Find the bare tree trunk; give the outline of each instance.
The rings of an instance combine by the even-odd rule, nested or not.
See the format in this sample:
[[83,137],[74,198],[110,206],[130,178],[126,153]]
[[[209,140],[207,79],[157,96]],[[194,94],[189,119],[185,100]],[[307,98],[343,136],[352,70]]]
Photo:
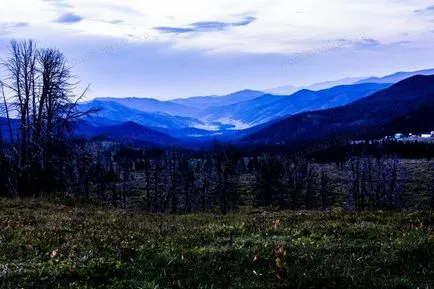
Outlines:
[[5,111],[7,119],[10,142],[13,146],[14,153],[16,154],[16,157],[18,157],[17,154],[18,154],[17,150],[15,146],[13,134],[12,126],[10,117],[9,112],[8,104],[5,93],[4,89],[4,85],[1,81],[0,83],[0,87],[1,87],[4,104]]

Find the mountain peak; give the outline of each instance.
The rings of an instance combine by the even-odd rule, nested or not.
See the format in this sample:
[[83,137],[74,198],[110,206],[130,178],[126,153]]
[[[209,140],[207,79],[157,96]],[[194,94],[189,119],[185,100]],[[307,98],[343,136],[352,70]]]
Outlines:
[[434,75],[428,75],[418,74],[405,79],[393,85],[392,87],[397,88],[406,88],[410,86],[413,87],[418,88],[422,88],[427,85],[432,85],[434,81]]
[[144,127],[144,126],[137,123],[133,121],[127,121],[119,125],[119,127]]
[[222,97],[227,97],[235,95],[244,94],[251,94],[258,95],[265,94],[264,92],[255,90],[248,89],[245,89],[238,91]]

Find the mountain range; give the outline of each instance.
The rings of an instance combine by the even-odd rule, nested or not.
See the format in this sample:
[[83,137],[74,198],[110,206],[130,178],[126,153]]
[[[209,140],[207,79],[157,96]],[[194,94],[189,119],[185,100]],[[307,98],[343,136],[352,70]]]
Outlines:
[[[349,78],[339,81],[325,82],[310,86],[323,89],[302,89],[288,95],[281,95],[253,90],[245,90],[222,96],[206,96],[162,101],[149,98],[98,98],[79,104],[78,110],[99,109],[96,114],[84,118],[80,126],[87,137],[95,137],[120,141],[127,140],[158,145],[187,145],[210,142],[215,139],[246,144],[277,144],[321,140],[340,134],[346,134],[357,131],[360,137],[365,134],[392,132],[396,130],[417,130],[421,129],[434,130],[431,122],[423,120],[419,115],[430,116],[432,112],[431,99],[431,77],[413,76],[434,74],[434,69],[412,72],[399,72],[383,77],[375,77],[359,79]],[[355,83],[341,85],[347,82]]]
[[180,144],[178,140],[162,132],[139,124],[131,121],[128,121],[120,124],[101,126],[93,126],[86,122],[80,125],[77,129],[81,135],[100,140],[106,140],[126,142],[132,142],[137,144],[146,145],[168,146],[172,146]]
[[222,96],[203,96],[172,100],[171,102],[175,103],[196,108],[200,110],[206,109],[210,107],[229,105],[244,101],[250,100],[265,94],[265,93],[261,91],[249,90],[243,90],[228,95]]
[[86,110],[92,108],[100,109],[98,113],[87,119],[92,125],[113,125],[128,121],[133,121],[148,127],[173,129],[194,128],[214,131],[232,129],[244,129],[297,113],[305,111],[323,109],[344,105],[388,86],[390,84],[365,84],[361,84],[337,86],[329,89],[315,91],[303,89],[291,95],[286,96],[269,94],[263,92],[250,90],[244,90],[225,96],[195,97],[187,99],[179,99],[174,101],[184,103],[175,103],[171,101],[160,101],[147,98],[98,98],[88,102],[80,104],[80,110]]
[[[173,129],[192,127],[203,125],[203,123],[198,120],[193,118],[174,115],[171,115],[165,112],[148,112],[140,110],[140,106],[137,105],[138,108],[133,108],[130,100],[128,107],[122,103],[126,101],[119,99],[120,101],[95,99],[95,100],[80,104],[78,110],[85,111],[91,109],[98,109],[99,111],[85,119],[87,121],[93,125],[98,126],[113,125],[131,121],[145,126],[152,127],[168,128]],[[142,102],[139,100],[134,100],[134,102]]]
[[[400,132],[411,133],[434,131],[434,69],[413,72],[399,72],[383,77],[373,77],[361,79],[352,84],[339,85],[317,90],[301,89],[289,95],[280,95],[252,90],[245,90],[222,96],[208,96],[162,101],[149,98],[97,98],[87,102],[79,103],[77,110],[99,109],[97,113],[83,118],[78,124],[76,133],[89,138],[133,142],[147,145],[197,147],[210,144],[215,139],[242,145],[263,146],[261,145],[304,144],[334,140],[345,141],[362,138],[376,138]],[[0,128],[4,141],[10,140],[7,119],[0,117]],[[315,86],[320,87],[356,80],[349,78],[341,81],[320,83]],[[19,121],[12,118],[11,123],[15,138],[19,125]]]
[[98,98],[97,100],[101,102],[115,102],[132,109],[138,110],[143,112],[154,113],[164,113],[172,115],[182,116],[189,117],[194,115],[200,112],[200,109],[192,106],[189,106],[168,101],[161,101],[156,99],[150,98],[140,98],[136,97],[122,98],[112,98],[109,97],[105,98]]
[[415,75],[430,75],[434,74],[434,69],[426,69],[424,70],[420,70],[409,72],[398,72],[382,77],[350,77],[334,81],[329,81],[321,82],[313,84],[306,86],[298,86],[287,85],[274,88],[270,89],[265,89],[264,91],[271,94],[284,95],[288,95],[303,89],[314,90],[320,90],[330,88],[335,86],[344,85],[358,84],[365,83],[395,83]]
[[382,77],[372,77],[364,79],[361,80],[356,82],[357,84],[362,83],[395,83],[411,77],[417,75],[433,75],[434,73],[434,69],[428,69],[424,70],[420,70],[412,72],[399,72],[389,75]]
[[286,95],[291,94],[303,89],[312,90],[316,91],[317,90],[321,90],[329,88],[336,86],[353,84],[364,79],[363,77],[360,77],[356,78],[346,78],[338,80],[321,82],[313,84],[307,86],[295,87],[297,86],[287,85],[265,90],[264,91],[271,94],[283,95]]
[[391,84],[384,84],[367,83],[363,84],[349,85],[338,86],[324,90],[314,91],[303,89],[291,95],[285,96],[266,94],[253,99],[226,106],[212,107],[207,109],[200,115],[200,119],[204,121],[210,121],[233,124],[235,123],[239,129],[246,128],[265,123],[280,118],[285,117],[306,111],[325,109],[344,105],[369,95],[375,92],[388,87]]
[[284,119],[254,133],[242,139],[243,143],[248,144],[263,145],[267,144],[310,143],[334,140],[341,141],[347,141],[355,138],[376,137],[395,132],[404,128],[409,132],[415,130],[430,131],[434,126],[434,117],[428,117],[434,110],[434,76],[427,76],[417,75],[404,80],[392,86],[345,106],[330,109],[298,114]]

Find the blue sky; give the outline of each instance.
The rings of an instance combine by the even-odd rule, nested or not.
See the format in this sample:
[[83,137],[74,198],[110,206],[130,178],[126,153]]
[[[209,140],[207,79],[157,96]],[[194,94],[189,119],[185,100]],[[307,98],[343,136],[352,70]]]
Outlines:
[[119,97],[138,96],[166,99],[199,95],[223,94],[246,88],[255,89],[266,89],[284,85],[300,85],[355,76],[383,75],[402,70],[408,71],[434,67],[434,6],[431,1],[419,0],[367,0],[363,1],[343,0],[309,0],[299,1],[277,0],[222,0],[218,1],[198,0],[175,1],[171,0],[150,1],[128,0],[1,0],[0,5],[0,56],[4,56],[10,39],[33,38],[41,46],[53,46],[62,50],[74,66],[74,72],[81,81],[81,88],[91,83],[89,98],[107,96]]

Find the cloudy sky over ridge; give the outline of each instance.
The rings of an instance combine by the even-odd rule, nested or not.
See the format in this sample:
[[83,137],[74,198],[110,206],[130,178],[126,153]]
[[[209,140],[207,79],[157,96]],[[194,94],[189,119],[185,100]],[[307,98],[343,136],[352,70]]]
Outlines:
[[0,56],[4,56],[10,39],[33,38],[41,46],[53,46],[62,50],[74,66],[74,71],[80,78],[83,84],[92,83],[90,97],[109,96],[144,96],[164,99],[197,95],[221,94],[246,88],[263,89],[289,84],[298,85],[353,76],[383,75],[401,70],[414,70],[434,67],[434,6],[431,1],[419,0],[306,0],[302,1],[276,0],[188,0],[182,1],[166,0],[154,1],[124,0],[1,0],[0,5]]

